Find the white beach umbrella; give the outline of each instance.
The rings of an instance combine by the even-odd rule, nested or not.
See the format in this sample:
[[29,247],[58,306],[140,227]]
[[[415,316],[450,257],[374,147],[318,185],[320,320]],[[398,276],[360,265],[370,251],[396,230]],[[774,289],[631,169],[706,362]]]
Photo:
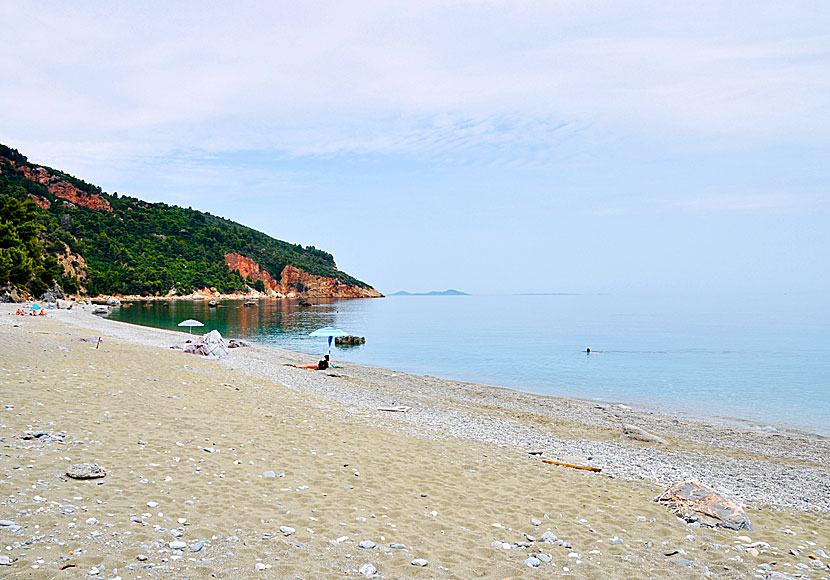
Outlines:
[[326,327],[315,330],[308,335],[313,336],[328,337],[328,353],[330,356],[332,342],[334,337],[339,337],[348,336],[348,333],[340,329],[333,327]]
[[204,326],[204,324],[194,319],[188,319],[178,324],[179,327],[189,327],[189,332],[192,333],[192,327],[200,327]]

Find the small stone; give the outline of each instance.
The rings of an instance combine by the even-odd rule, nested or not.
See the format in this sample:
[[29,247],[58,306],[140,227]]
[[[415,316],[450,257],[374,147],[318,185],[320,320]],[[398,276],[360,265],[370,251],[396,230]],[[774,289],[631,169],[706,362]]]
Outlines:
[[407,547],[403,544],[399,543],[393,543],[389,544],[389,547],[393,549],[404,549]]
[[542,524],[541,520],[536,518],[532,518],[531,520],[531,524],[534,526],[539,526]]
[[88,479],[102,478],[106,476],[106,471],[96,464],[73,464],[68,467],[65,474],[70,478],[83,480]]
[[369,540],[364,540],[360,542],[359,541],[358,547],[362,549],[373,549],[376,545],[373,541]]
[[692,562],[690,560],[683,558],[676,558],[671,560],[670,561],[671,564],[676,565],[690,567],[692,566]]
[[273,471],[268,470],[270,471],[265,471],[262,473],[262,477],[265,478],[276,478],[276,473]]
[[615,537],[610,540],[610,543],[613,545],[619,545],[624,544],[624,541],[620,538],[615,536]]
[[159,503],[155,501],[151,501],[146,504],[148,508],[154,508],[158,507]]
[[289,536],[295,533],[297,531],[293,528],[288,526],[282,526],[278,529],[286,536]]
[[539,541],[547,543],[553,543],[557,541],[557,536],[550,531],[546,531],[540,536]]
[[548,554],[542,553],[538,553],[540,554],[535,554],[535,557],[539,559],[541,562],[545,563],[549,563],[552,561],[552,557]]
[[187,546],[186,542],[178,540],[176,541],[172,541],[168,544],[171,549],[177,550],[181,550],[187,547]]
[[527,566],[535,568],[539,567],[541,564],[541,560],[533,556],[526,558],[524,562]]
[[424,567],[428,566],[428,561],[425,559],[421,558],[417,558],[411,561],[411,565],[418,567]]
[[260,562],[259,562],[255,564],[255,568],[260,571],[264,571],[267,568],[265,564]]
[[737,537],[737,540],[743,543],[751,543],[752,541],[750,537],[743,535]]
[[147,561],[148,559],[149,558],[145,555],[139,555],[135,558],[139,561]]
[[756,548],[747,548],[746,552],[751,555],[755,557],[758,557],[760,553]]
[[193,552],[198,552],[202,550],[205,544],[205,540],[199,540],[194,544],[190,547],[190,551]]
[[98,521],[96,518],[92,517],[90,517],[84,522],[89,525],[94,525],[98,523]]
[[11,566],[13,562],[12,561],[10,557],[6,555],[0,555],[0,565],[7,566]]
[[367,563],[360,566],[358,570],[360,574],[367,578],[374,578],[379,576],[377,569],[371,564]]

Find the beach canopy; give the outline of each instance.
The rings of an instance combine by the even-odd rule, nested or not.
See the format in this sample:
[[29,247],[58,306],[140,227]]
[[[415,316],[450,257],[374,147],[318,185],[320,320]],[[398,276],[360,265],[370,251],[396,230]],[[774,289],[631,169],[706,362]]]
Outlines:
[[348,336],[348,333],[340,329],[333,327],[324,327],[311,332],[309,336],[328,337],[328,353],[330,356],[331,348],[334,337],[339,337]]
[[178,324],[179,327],[189,327],[189,332],[193,333],[192,332],[192,327],[201,327],[205,325],[197,320],[192,319],[188,319]]

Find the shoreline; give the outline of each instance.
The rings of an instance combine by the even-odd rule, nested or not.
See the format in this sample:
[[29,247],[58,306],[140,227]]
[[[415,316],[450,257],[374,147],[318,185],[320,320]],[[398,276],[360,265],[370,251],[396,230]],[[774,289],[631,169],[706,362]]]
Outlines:
[[[764,430],[771,433],[787,432],[827,439],[830,435],[830,430],[826,434],[818,431],[826,427],[813,424],[799,424],[775,418],[770,418],[730,415],[725,414],[717,415],[701,411],[693,411],[668,405],[624,399],[612,399],[600,397],[588,398],[572,395],[554,395],[532,390],[524,390],[518,386],[503,385],[472,380],[460,376],[423,374],[417,370],[398,371],[417,376],[432,377],[447,381],[479,385],[483,388],[506,389],[534,396],[577,400],[592,404],[609,405],[620,405],[634,409],[642,413],[656,413],[684,420],[696,421],[752,430]],[[186,300],[199,301],[211,299],[210,295],[195,298],[191,295],[176,297],[152,297],[146,299],[152,301],[179,301]],[[248,299],[247,295],[226,295],[221,299],[238,300]],[[129,296],[120,298],[126,302],[135,303],[146,298]],[[299,300],[296,298],[275,298],[262,296],[257,300]],[[285,350],[280,347],[263,343],[256,343],[263,347],[278,350]],[[354,363],[349,364],[372,368],[376,363]],[[295,352],[298,356],[305,356],[305,353]],[[376,364],[381,368],[385,368],[381,362]],[[146,328],[159,328],[147,324]],[[122,322],[117,319],[112,322]]]
[[[661,485],[669,484],[668,473],[679,473],[708,483],[750,505],[780,505],[795,509],[830,511],[830,470],[825,471],[824,486],[818,465],[830,465],[830,442],[826,437],[784,425],[775,425],[775,431],[764,430],[768,422],[701,416],[683,416],[640,405],[538,394],[512,389],[349,363],[336,374],[358,388],[340,388],[336,385],[321,386],[314,375],[299,375],[284,365],[316,363],[316,357],[253,342],[250,348],[237,349],[215,362],[227,368],[342,404],[372,411],[380,406],[412,405],[413,411],[392,418],[422,434],[448,433],[452,436],[490,443],[501,443],[491,433],[510,433],[513,448],[521,449],[520,440],[533,441],[533,447],[590,465],[601,465],[616,475],[630,480],[645,479]],[[736,474],[745,482],[750,481],[757,467],[740,463],[748,459],[764,461],[770,458],[809,464],[813,490],[785,491],[769,477],[764,485],[754,485],[752,490],[726,483]],[[70,317],[67,321],[110,333],[118,338],[164,348],[194,338],[189,333],[133,324],[90,315],[85,321]],[[621,439],[622,424],[633,424],[672,443],[666,448],[645,445],[626,448],[629,441]],[[537,427],[548,422],[565,424],[588,436],[582,444]],[[739,462],[707,461],[705,466],[691,456],[702,451],[707,454],[725,452]],[[789,476],[788,469],[766,465],[767,470],[786,480]],[[472,429],[455,429],[459,414],[466,415],[459,421]],[[519,415],[530,419],[531,426],[514,420]],[[641,465],[633,469],[627,462]],[[816,493],[821,487],[828,493]]]
[[[313,357],[256,344],[231,350],[226,358],[207,358],[170,349],[193,336],[181,332],[127,324],[91,315],[89,306],[50,312],[44,317],[14,317],[13,305],[0,306],[0,348],[8,354],[0,365],[0,531],[5,548],[0,555],[0,576],[47,579],[90,575],[106,578],[331,578],[335,577],[428,578],[609,578],[631,580],[654,578],[822,578],[830,572],[830,479],[828,443],[821,438],[791,432],[767,433],[663,415],[612,404],[540,395],[350,364],[323,373],[285,365],[310,362]],[[688,524],[654,501],[668,483],[695,478],[744,504],[755,529],[734,531]],[[67,466],[92,462],[107,468],[103,479],[78,482],[65,476]],[[620,438],[620,424],[631,422],[667,440],[665,445]],[[600,474],[546,464],[545,459],[601,468]]]

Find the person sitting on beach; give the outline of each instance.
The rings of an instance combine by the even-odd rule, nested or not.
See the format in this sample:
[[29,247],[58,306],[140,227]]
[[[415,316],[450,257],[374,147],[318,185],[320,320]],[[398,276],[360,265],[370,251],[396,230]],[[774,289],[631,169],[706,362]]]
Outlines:
[[330,364],[329,356],[328,354],[324,356],[324,359],[320,360],[317,364],[307,365],[289,365],[297,368],[307,369],[314,370],[325,370],[329,368]]

